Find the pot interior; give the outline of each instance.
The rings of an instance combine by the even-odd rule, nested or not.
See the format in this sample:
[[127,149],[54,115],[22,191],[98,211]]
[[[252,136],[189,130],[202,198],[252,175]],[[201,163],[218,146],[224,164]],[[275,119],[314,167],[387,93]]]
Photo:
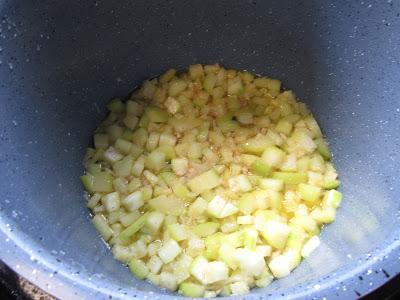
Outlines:
[[[322,231],[322,246],[288,277],[275,282],[265,289],[253,290],[254,295],[273,293],[290,295],[296,288],[317,284],[321,280],[338,280],[364,266],[366,257],[392,245],[394,237],[399,235],[398,173],[400,168],[399,149],[399,125],[400,109],[398,88],[400,81],[399,60],[400,30],[399,3],[363,4],[345,1],[281,1],[203,1],[199,2],[165,1],[105,1],[70,3],[3,3],[1,9],[0,38],[0,97],[1,101],[0,118],[0,225],[11,239],[25,240],[27,251],[41,249],[40,262],[71,276],[77,285],[89,286],[105,294],[152,292],[156,295],[169,293],[144,282],[136,280],[123,265],[116,261],[91,224],[79,178],[83,171],[82,160],[93,131],[106,114],[105,105],[112,97],[126,95],[144,79],[155,76],[171,67],[182,69],[193,63],[219,63],[226,67],[241,69],[281,79],[285,87],[294,91],[300,99],[309,105],[331,146],[342,185],[343,201],[335,222]],[[8,248],[2,255],[4,259],[10,257]]]

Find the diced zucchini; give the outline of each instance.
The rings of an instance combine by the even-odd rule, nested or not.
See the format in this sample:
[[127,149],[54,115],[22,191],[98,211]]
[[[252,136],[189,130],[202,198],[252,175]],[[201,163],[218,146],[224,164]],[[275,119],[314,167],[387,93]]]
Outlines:
[[229,245],[235,248],[242,247],[244,244],[244,240],[243,231],[234,231],[236,232],[231,232],[233,233],[223,235],[221,239],[221,244],[224,244]]
[[284,186],[284,184],[283,180],[277,179],[267,178],[263,178],[259,180],[259,187],[266,190],[273,190],[278,192],[283,190]]
[[180,182],[177,183],[177,184],[172,187],[172,189],[175,195],[182,199],[192,198],[191,194],[187,186]]
[[313,251],[320,245],[320,241],[319,237],[315,235],[316,236],[312,236],[304,245],[301,251],[301,253],[302,257],[306,258],[310,256]]
[[174,98],[172,97],[168,97],[164,104],[169,113],[174,114],[175,114],[180,110],[181,106],[180,102]]
[[175,73],[176,75],[176,70],[172,68],[168,70],[159,77],[159,81],[162,83],[166,83],[170,81],[173,77],[174,79]]
[[172,224],[168,225],[168,231],[171,237],[178,242],[184,240],[188,238],[188,234],[186,229],[184,225],[176,223],[174,224]]
[[219,232],[205,237],[205,241],[206,251],[205,250],[204,255],[207,259],[211,260],[214,260],[218,258],[218,254],[221,243],[222,233]]
[[274,277],[279,278],[285,277],[289,275],[291,271],[289,258],[287,256],[283,255],[279,255],[272,258],[269,263],[268,266],[274,276]]
[[171,172],[164,172],[160,173],[160,176],[165,182],[169,187],[172,187],[179,182],[179,181],[175,175]]
[[251,164],[250,168],[253,173],[259,175],[266,177],[270,172],[271,169],[269,165],[264,162],[263,160],[259,159],[257,159]]
[[175,261],[171,264],[173,269],[173,273],[175,277],[178,284],[179,284],[186,280],[190,277],[190,266],[193,260],[194,259],[190,256],[186,254],[180,254]]
[[196,79],[200,78],[204,76],[204,70],[202,65],[200,64],[189,65],[189,75],[192,79]]
[[150,133],[147,140],[146,146],[146,150],[150,152],[157,148],[159,142],[160,134],[157,132],[150,132]]
[[241,112],[236,114],[237,118],[238,122],[245,125],[249,125],[253,123],[253,114],[249,112]]
[[283,196],[281,192],[279,192],[272,190],[268,190],[269,196],[269,206],[274,209],[277,210],[281,210],[282,208]]
[[130,149],[130,155],[135,159],[137,159],[143,152],[143,148],[142,148],[139,146],[135,144],[132,144],[132,145]]
[[176,278],[176,277],[173,273],[167,272],[161,272],[159,278],[159,285],[164,288],[166,288],[172,291],[174,291],[177,289],[178,285]]
[[239,281],[239,282],[232,283],[230,284],[230,288],[232,295],[240,295],[247,294],[249,291],[249,287],[247,283],[243,281]]
[[267,88],[272,96],[275,96],[279,94],[281,85],[281,81],[275,79],[263,77],[259,78],[256,78],[254,81],[255,85],[260,88]]
[[217,195],[210,201],[207,208],[207,212],[212,216],[218,218],[224,218],[231,215],[235,214],[239,209],[235,206],[233,204],[229,203],[221,197]]
[[129,210],[127,211],[134,211],[141,207],[144,203],[144,195],[142,191],[136,191],[127,196],[122,200],[122,204]]
[[252,186],[247,176],[245,175],[237,175],[239,176],[235,176],[228,179],[228,183],[231,190],[231,191],[236,192],[247,192],[251,190],[252,188]]
[[153,192],[153,190],[151,186],[149,185],[142,187],[141,190],[143,192],[144,200],[146,201],[151,199]]
[[181,248],[177,242],[175,240],[171,239],[172,240],[167,241],[160,249],[158,252],[158,255],[165,264],[170,262],[174,260],[181,252]]
[[291,231],[287,240],[285,248],[300,252],[308,235],[307,234],[303,228],[295,223],[291,223],[290,227]]
[[205,257],[201,256],[197,256],[193,261],[190,267],[190,272],[192,276],[194,276],[197,280],[203,284],[207,284],[206,274],[207,272],[208,265],[208,261]]
[[166,132],[164,132],[160,134],[159,143],[160,146],[170,146],[172,147],[176,145],[177,139],[172,133]]
[[210,284],[228,279],[229,275],[229,271],[228,267],[224,262],[220,261],[213,261],[208,263],[205,277],[208,284]]
[[205,248],[205,244],[203,240],[194,236],[192,236],[188,241],[186,251],[186,253],[192,257],[195,257],[204,253]]
[[249,215],[244,215],[246,216],[241,216],[237,217],[237,224],[242,225],[248,225],[253,224],[253,216]]
[[203,86],[204,90],[211,94],[212,91],[217,81],[216,75],[211,73],[206,75],[203,82]]
[[274,277],[270,272],[266,269],[258,278],[255,282],[256,286],[260,288],[264,288],[266,287],[273,281]]
[[246,166],[250,167],[253,163],[259,159],[259,157],[255,155],[247,154],[242,154],[241,153],[240,158],[241,163],[245,165]]
[[275,146],[270,146],[265,149],[263,153],[261,158],[265,164],[266,164],[271,167],[278,167],[282,164],[284,160],[286,155],[284,151]]
[[244,242],[244,246],[250,250],[255,250],[258,238],[258,231],[254,229],[245,229],[243,233]]
[[248,176],[247,176],[252,186],[257,186],[259,184],[259,180],[262,179],[262,176],[256,175],[250,175]]
[[327,143],[326,142],[323,138],[319,138],[315,140],[315,142],[317,146],[317,150],[326,160],[330,160],[332,158],[332,154]]
[[215,222],[208,222],[200,224],[199,224],[193,227],[192,230],[194,233],[200,237],[206,237],[213,234],[217,231],[220,226],[220,224]]
[[101,200],[103,205],[108,213],[113,212],[119,210],[120,206],[120,197],[118,192],[112,192],[114,193],[110,193],[103,196]]
[[189,207],[188,211],[188,215],[194,217],[200,216],[206,212],[208,206],[208,202],[203,198],[202,197],[198,197]]
[[247,140],[242,146],[243,151],[247,153],[255,154],[259,155],[260,154],[268,147],[274,145],[274,142],[268,137],[264,135],[258,134],[258,135],[254,137]]
[[164,153],[159,150],[154,150],[148,155],[145,161],[145,167],[156,172],[160,171],[165,165],[166,163],[166,157],[165,153]]
[[266,264],[263,256],[256,252],[246,248],[240,248],[235,250],[235,255],[240,267],[242,273],[252,276],[258,276],[262,274],[266,267]]
[[99,172],[92,175],[93,174],[82,175],[81,179],[85,187],[90,193],[95,192],[105,193],[112,192],[113,190],[113,182],[114,178],[110,173],[104,172]]
[[303,130],[295,129],[291,136],[288,138],[287,143],[289,147],[289,152],[293,152],[301,154],[309,154],[313,152],[316,148],[317,147],[315,143],[311,137]]
[[127,128],[134,130],[136,127],[139,121],[139,118],[137,116],[133,115],[131,115],[127,114],[123,120],[123,121]]
[[119,237],[122,241],[126,241],[130,239],[130,237],[140,230],[144,225],[148,216],[149,213],[147,212],[141,216],[132,224],[120,233]]
[[151,256],[147,263],[147,267],[148,267],[151,273],[155,274],[159,273],[163,265],[163,263],[161,259],[158,256],[154,255],[155,256]]
[[107,104],[107,109],[110,111],[114,112],[119,113],[123,112],[125,109],[125,107],[121,100],[117,98],[116,98],[112,100]]
[[122,136],[120,137],[125,140],[130,141],[132,140],[133,132],[133,130],[127,129],[125,129]]
[[285,184],[289,184],[293,185],[295,184],[306,183],[308,179],[308,177],[306,173],[296,172],[275,172],[272,174],[272,178],[274,179],[278,179],[282,180]]
[[256,246],[255,250],[256,252],[264,257],[272,256],[271,255],[272,251],[272,247],[268,245],[260,245]]
[[128,155],[129,156],[125,156],[122,160],[118,161],[113,164],[113,169],[116,175],[120,177],[126,177],[130,175],[134,161],[133,157]]
[[128,247],[121,245],[117,244],[112,247],[112,252],[115,258],[120,261],[124,263],[128,263],[133,257],[133,254]]
[[187,183],[190,189],[194,192],[198,194],[216,187],[220,184],[220,178],[216,172],[212,169],[210,170],[205,172],[189,180],[188,181]]
[[141,115],[143,111],[143,107],[138,103],[131,100],[128,100],[126,103],[126,113],[130,115],[140,116]]
[[148,203],[153,209],[165,214],[170,214],[175,216],[179,216],[185,209],[185,204],[182,200],[172,196],[168,196],[162,195],[155,198],[149,199]]
[[122,136],[124,129],[121,127],[115,124],[114,124],[110,126],[106,129],[109,139],[110,143],[111,143],[115,142],[118,138]]
[[165,146],[159,146],[157,150],[163,153],[164,153],[165,157],[166,160],[169,161],[176,157],[176,155],[174,147],[167,145],[163,145]]
[[240,127],[239,123],[236,121],[232,119],[232,115],[225,115],[227,116],[223,116],[217,119],[217,121],[216,121],[218,126],[223,133],[226,133],[234,130]]
[[94,137],[94,145],[96,149],[106,149],[109,145],[109,139],[107,134],[95,134]]
[[255,201],[253,193],[244,193],[240,198],[238,206],[239,209],[243,214],[248,215],[252,213],[257,208],[255,204]]
[[332,207],[326,207],[322,209],[318,207],[317,206],[310,214],[310,216],[316,220],[317,222],[324,223],[330,223],[334,221],[336,216],[336,209]]
[[131,172],[134,176],[139,177],[142,173],[143,172],[145,163],[146,157],[142,155],[143,156],[139,156],[139,157],[133,165],[131,169]]
[[202,153],[203,147],[201,143],[193,142],[195,143],[191,143],[188,148],[188,158],[193,159],[200,158],[202,157]]
[[322,134],[321,130],[318,124],[315,119],[314,119],[312,115],[308,115],[304,120],[308,129],[310,130],[313,135],[314,138],[319,138],[323,135]]
[[160,285],[160,275],[149,272],[147,275],[147,280],[151,283],[155,285]]
[[[86,190],[90,193],[94,193],[93,184],[93,175],[92,175],[89,173],[86,174],[81,176],[80,175],[80,179]],[[112,188],[111,189],[112,191]]]
[[168,95],[172,97],[176,97],[177,96],[186,89],[187,85],[187,83],[186,82],[182,80],[177,79],[172,81],[171,81],[169,86]]
[[144,279],[146,278],[148,273],[149,273],[148,267],[146,265],[143,261],[135,258],[133,258],[129,263],[128,265],[130,270],[136,277],[140,279]]
[[[235,112],[239,110],[241,106],[239,99],[235,96],[231,96],[228,98],[227,105],[227,106],[230,112]],[[216,90],[217,89],[214,89],[214,93]],[[223,94],[224,94],[224,92],[220,93]]]
[[237,78],[231,80],[230,78],[228,81],[228,85],[227,89],[228,95],[237,95],[241,94],[244,90],[244,88],[241,80],[239,77],[235,77]]
[[321,193],[321,188],[313,185],[301,183],[301,184],[298,185],[298,190],[302,199],[307,202],[311,203],[315,203],[320,197]]
[[282,120],[279,120],[275,127],[275,129],[276,131],[284,134],[287,136],[289,136],[293,128],[293,126],[292,122],[289,121],[284,119],[280,119]]
[[140,217],[140,213],[138,211],[134,211],[129,213],[121,215],[120,217],[120,221],[123,226],[127,227],[133,223]]
[[323,157],[317,153],[316,153],[312,155],[310,159],[310,163],[309,167],[311,171],[323,173],[325,172],[326,165]]
[[98,214],[93,217],[92,222],[95,227],[101,235],[105,241],[109,240],[113,233],[112,229],[109,226],[105,217],[101,214]]
[[145,81],[144,81],[141,87],[140,91],[143,97],[147,99],[152,99],[156,89],[156,85],[155,84],[156,80],[147,80]]
[[235,247],[230,244],[224,242],[224,239],[221,239],[221,243],[218,252],[218,259],[221,261],[225,262],[228,266],[229,268],[234,270],[238,268],[238,262],[236,256]]
[[343,196],[342,195],[339,191],[332,189],[326,192],[325,193],[323,200],[323,205],[329,207],[337,208],[340,206],[342,199]]
[[309,216],[305,215],[297,215],[291,219],[290,222],[291,224],[295,224],[301,227],[309,233],[312,234],[319,234],[319,228],[317,224],[314,219]]
[[142,128],[137,128],[139,129],[135,130],[132,136],[132,142],[137,145],[141,147],[142,147],[146,144],[148,137],[148,133],[146,129]]
[[141,231],[147,234],[154,235],[158,232],[162,225],[165,217],[162,213],[155,211],[153,211],[148,214],[144,225]]
[[197,298],[198,297],[202,297],[205,291],[205,290],[204,286],[199,284],[188,282],[184,282],[180,284],[179,289],[179,293],[187,297]]
[[97,205],[101,199],[101,194],[97,193],[95,193],[88,199],[87,206],[88,208],[93,209],[94,209],[95,205],[96,207]]
[[119,150],[122,153],[126,155],[129,154],[133,145],[132,143],[122,138],[119,138],[115,143],[115,148]]
[[188,166],[188,160],[185,158],[173,158],[171,161],[172,168],[176,175],[182,176],[187,172]]
[[181,133],[184,132],[188,131],[201,125],[202,123],[200,119],[191,117],[183,117],[181,118],[170,118],[169,123],[169,124],[173,126],[174,130]]
[[335,189],[340,185],[340,181],[338,180],[332,180],[328,181],[324,180],[323,188],[324,186],[324,188],[329,190],[330,189]]
[[288,237],[290,233],[290,227],[287,225],[283,223],[272,220],[266,222],[263,229],[261,232],[262,235],[268,243],[270,245],[275,248],[280,250],[284,248]]

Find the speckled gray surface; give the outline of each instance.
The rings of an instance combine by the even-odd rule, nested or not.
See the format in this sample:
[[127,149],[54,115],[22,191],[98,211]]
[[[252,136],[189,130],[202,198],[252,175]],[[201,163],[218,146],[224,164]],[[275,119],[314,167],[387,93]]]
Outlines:
[[113,96],[123,96],[144,79],[156,75],[170,66],[182,68],[193,62],[211,63],[218,62],[227,66],[278,77],[311,107],[332,146],[345,197],[336,222],[322,232],[322,246],[289,277],[275,282],[269,288],[254,290],[248,300],[267,297],[333,299],[354,298],[375,288],[400,271],[399,211],[400,128],[400,6],[398,1],[282,1],[71,1],[1,1],[0,9],[0,257],[15,270],[49,292],[61,298],[102,298],[109,295],[115,298],[165,298],[173,295],[133,278],[124,267],[115,261],[90,224],[78,177],[83,171],[81,163],[85,148],[93,130],[105,114],[104,104]]

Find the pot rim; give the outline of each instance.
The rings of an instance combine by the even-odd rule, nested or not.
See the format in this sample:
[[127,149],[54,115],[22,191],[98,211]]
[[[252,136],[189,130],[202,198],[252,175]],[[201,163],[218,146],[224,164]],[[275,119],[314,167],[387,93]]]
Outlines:
[[[0,259],[18,274],[24,277],[48,293],[60,298],[104,298],[104,296],[111,296],[117,299],[123,299],[135,297],[153,299],[161,297],[167,299],[174,299],[181,296],[174,293],[167,295],[141,291],[133,288],[128,290],[123,289],[113,284],[105,287],[96,285],[96,280],[92,280],[86,276],[84,272],[76,273],[67,271],[68,265],[57,259],[30,238],[23,233],[9,228],[17,228],[10,222],[5,222],[6,218],[0,216],[0,239],[2,245],[0,253]],[[254,299],[267,296],[274,298],[285,297],[285,299],[299,299],[311,296],[320,299],[326,299],[329,294],[329,299],[342,299],[346,297],[355,298],[367,294],[380,286],[400,272],[398,265],[400,257],[400,241],[393,233],[394,237],[386,239],[385,247],[375,249],[363,257],[353,258],[351,262],[323,277],[306,281],[301,284],[286,290],[284,294],[281,290],[269,291],[267,287],[264,293],[258,290],[243,297],[247,299]],[[236,297],[225,297],[233,299]],[[360,279],[365,276],[365,280]]]

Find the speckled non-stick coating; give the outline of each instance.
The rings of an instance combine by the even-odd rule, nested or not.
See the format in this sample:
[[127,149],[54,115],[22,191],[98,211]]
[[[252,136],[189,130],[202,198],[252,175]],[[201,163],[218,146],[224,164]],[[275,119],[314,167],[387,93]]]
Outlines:
[[0,9],[0,256],[9,266],[47,291],[63,299],[79,298],[132,297],[157,299],[177,296],[133,278],[125,267],[115,260],[90,223],[79,178],[84,169],[81,162],[93,131],[105,115],[105,103],[115,96],[124,96],[144,79],[158,74],[169,67],[183,68],[193,62],[208,63],[219,62],[225,66],[242,69],[279,78],[310,106],[330,142],[342,183],[341,190],[345,195],[342,207],[338,210],[337,221],[323,230],[321,247],[287,278],[275,282],[267,288],[254,290],[246,299],[256,299],[269,297],[334,299],[355,298],[377,287],[400,271],[399,240],[400,221],[399,204],[400,144],[400,1],[282,1],[1,1]]

